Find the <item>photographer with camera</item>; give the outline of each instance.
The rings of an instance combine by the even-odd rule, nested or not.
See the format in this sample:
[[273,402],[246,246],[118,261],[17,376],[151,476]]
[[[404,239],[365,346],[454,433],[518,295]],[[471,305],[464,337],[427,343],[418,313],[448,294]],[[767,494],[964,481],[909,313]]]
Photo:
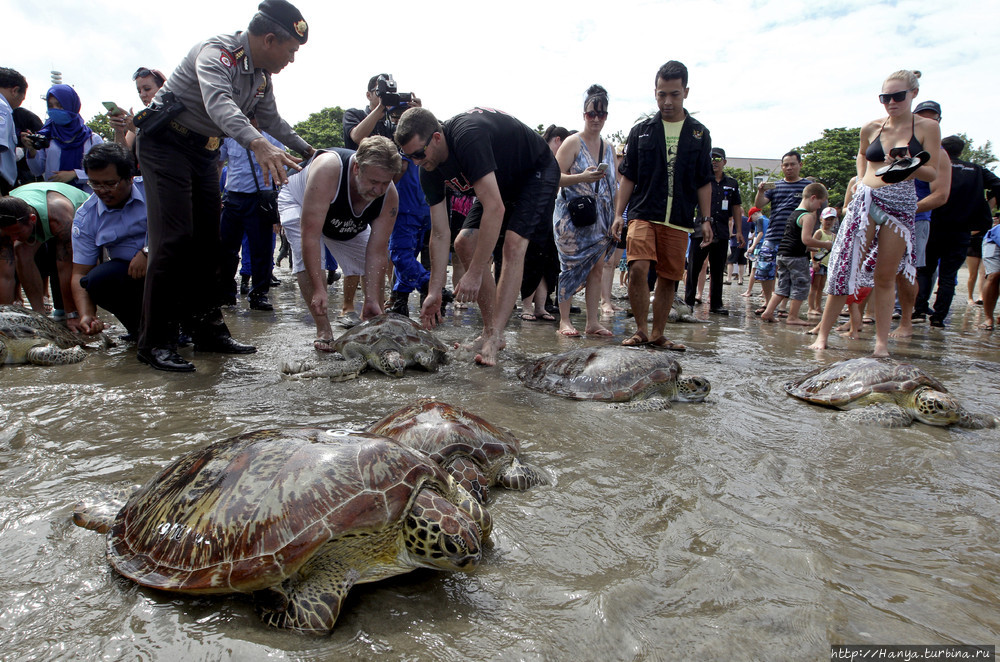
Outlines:
[[[426,295],[430,274],[418,260],[430,222],[429,209],[419,182],[418,169],[411,160],[404,157],[402,173],[397,176],[395,183],[399,198],[399,211],[389,243],[389,256],[394,268],[394,279],[391,298],[386,305],[386,311],[409,316],[408,297],[412,291],[419,290]],[[366,110],[352,109],[345,112],[343,121],[345,144],[353,150],[366,136],[377,135],[393,139],[398,118],[408,107],[421,107],[421,101],[411,93],[398,92],[396,82],[390,74],[383,73],[370,77],[366,94],[369,104]],[[347,277],[344,286],[344,318],[354,312],[354,296],[358,277]]]
[[[299,160],[267,141],[260,132],[266,131],[306,158],[314,151],[277,112],[271,77],[294,60],[297,49],[307,41],[308,27],[300,12],[286,0],[264,0],[245,31],[214,36],[194,46],[171,74],[149,107],[136,114],[138,155],[146,187],[150,249],[137,358],[158,370],[191,372],[196,367],[177,353],[178,326],[182,323],[193,339],[196,351],[238,354],[256,352],[256,347],[234,341],[220,311],[216,285],[220,263],[220,196],[218,152],[224,134],[253,152],[262,172],[261,189],[287,182],[286,166],[299,171]],[[256,117],[260,130],[251,125],[250,116]]]

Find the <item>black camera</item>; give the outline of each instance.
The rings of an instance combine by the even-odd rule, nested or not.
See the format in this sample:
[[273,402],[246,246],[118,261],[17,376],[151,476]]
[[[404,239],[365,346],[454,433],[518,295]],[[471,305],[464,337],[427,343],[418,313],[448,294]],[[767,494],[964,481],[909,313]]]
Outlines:
[[412,101],[413,97],[412,93],[397,92],[397,88],[396,83],[392,77],[382,75],[377,79],[376,95],[381,101],[384,108],[389,109],[393,108],[402,104],[408,104]]
[[30,133],[26,136],[34,149],[39,150],[44,149],[49,147],[51,143],[51,137],[40,133]]

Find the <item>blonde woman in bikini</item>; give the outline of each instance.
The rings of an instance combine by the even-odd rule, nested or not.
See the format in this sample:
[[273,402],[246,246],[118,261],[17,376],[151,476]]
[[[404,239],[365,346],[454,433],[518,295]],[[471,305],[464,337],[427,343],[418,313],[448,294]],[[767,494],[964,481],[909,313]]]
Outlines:
[[874,281],[873,301],[876,324],[876,337],[873,357],[889,356],[888,344],[897,273],[901,273],[912,283],[916,276],[913,251],[914,219],[917,202],[913,180],[933,181],[937,173],[937,160],[940,149],[940,129],[936,122],[914,115],[911,110],[913,99],[917,96],[919,72],[903,70],[891,74],[883,84],[879,100],[887,114],[862,126],[857,161],[858,184],[832,249],[829,261],[827,288],[829,298],[812,349],[826,349],[829,335],[845,300],[861,286]]

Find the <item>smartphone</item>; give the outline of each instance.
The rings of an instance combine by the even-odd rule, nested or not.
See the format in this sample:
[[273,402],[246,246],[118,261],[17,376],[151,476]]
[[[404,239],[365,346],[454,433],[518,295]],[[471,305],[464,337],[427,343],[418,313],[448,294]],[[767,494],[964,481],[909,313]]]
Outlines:
[[126,115],[127,111],[119,107],[115,102],[106,101],[102,103],[106,109],[113,115]]
[[604,162],[600,163],[597,168],[598,172],[605,173],[608,168],[608,164]]
[[771,190],[776,188],[777,183],[772,181],[765,181],[762,185],[762,189],[765,190]]

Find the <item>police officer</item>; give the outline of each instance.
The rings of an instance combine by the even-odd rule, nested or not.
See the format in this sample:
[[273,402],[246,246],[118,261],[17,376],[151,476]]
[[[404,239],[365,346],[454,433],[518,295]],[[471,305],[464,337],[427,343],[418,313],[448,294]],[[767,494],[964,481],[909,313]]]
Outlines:
[[[176,353],[178,328],[181,323],[194,340],[195,350],[228,353],[253,353],[256,348],[233,340],[219,310],[216,288],[220,263],[220,195],[217,164],[221,136],[229,136],[252,152],[263,173],[263,187],[286,183],[285,165],[297,170],[299,161],[265,139],[260,131],[265,131],[307,158],[314,151],[277,113],[271,78],[293,60],[300,45],[307,42],[308,28],[299,11],[285,0],[263,0],[246,31],[212,37],[194,46],[157,94],[147,112],[136,115],[138,155],[145,182],[148,212],[149,257],[138,346],[137,359],[159,370],[190,372],[195,366]],[[255,117],[259,130],[250,123]]]

